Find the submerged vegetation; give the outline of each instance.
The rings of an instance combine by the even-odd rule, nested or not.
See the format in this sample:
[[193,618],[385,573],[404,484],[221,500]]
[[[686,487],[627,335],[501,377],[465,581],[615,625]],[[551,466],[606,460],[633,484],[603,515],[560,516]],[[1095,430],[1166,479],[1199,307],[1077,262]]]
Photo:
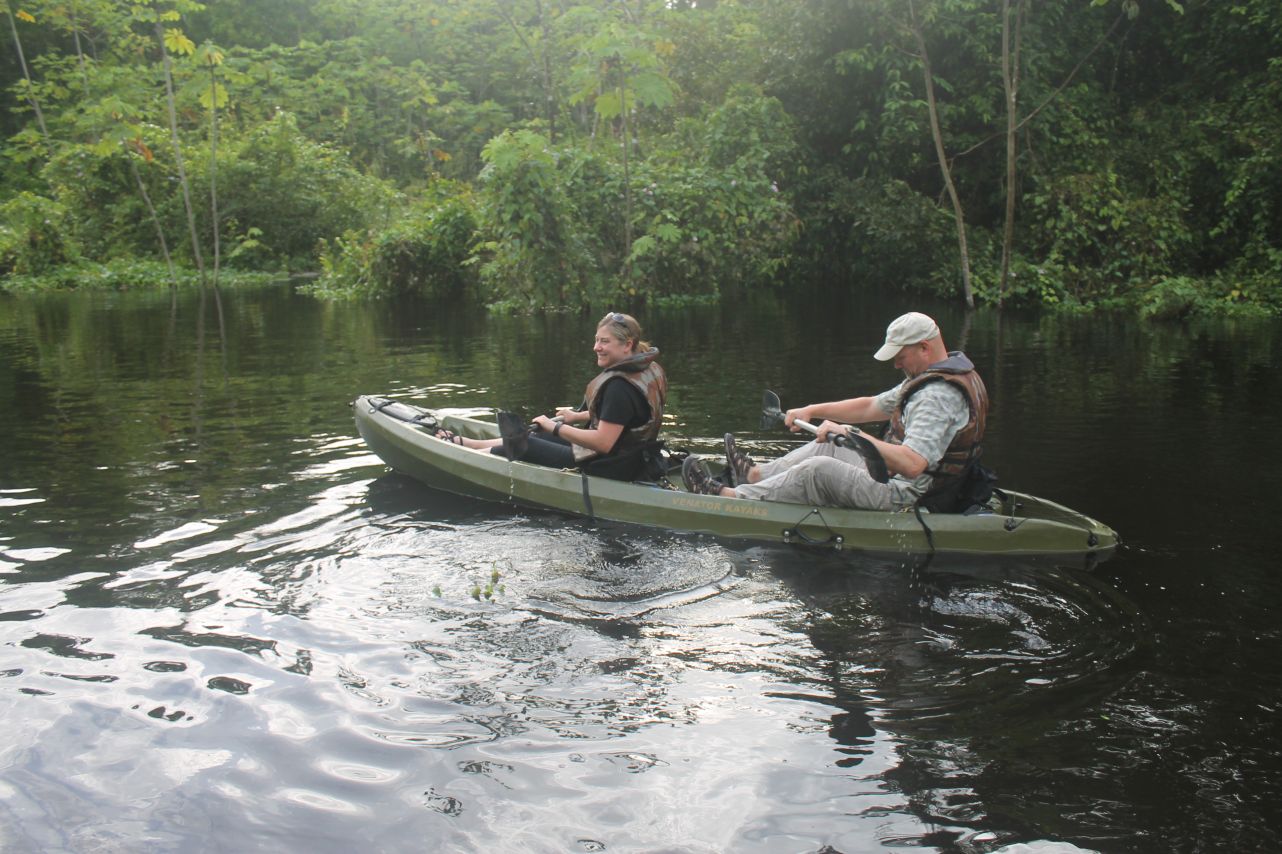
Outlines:
[[681,303],[818,274],[853,287],[923,290],[976,302],[1068,307],[1129,306],[1153,318],[1282,310],[1282,17],[1266,0],[812,0],[566,0],[222,0],[7,0],[6,86],[0,119],[0,289],[219,282],[219,276],[319,271],[309,290],[324,297],[392,296],[411,292],[517,308],[574,307],[623,299]]

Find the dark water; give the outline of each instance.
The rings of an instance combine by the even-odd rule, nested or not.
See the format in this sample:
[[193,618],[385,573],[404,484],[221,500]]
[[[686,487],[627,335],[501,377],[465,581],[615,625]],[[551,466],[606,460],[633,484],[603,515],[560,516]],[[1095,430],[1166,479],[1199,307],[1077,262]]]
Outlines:
[[212,304],[141,293],[0,299],[0,850],[11,851],[207,851],[862,852],[892,848],[976,852],[1042,839],[1105,852],[1274,851],[1282,828],[1279,706],[1282,702],[1277,438],[1282,431],[1279,326],[1270,323],[1148,327],[1128,318],[962,315],[949,307],[791,293],[705,308],[642,314],[673,380],[668,432],[680,445],[712,452],[727,429],[759,455],[786,450],[788,437],[758,432],[756,407],[766,386],[792,405],[886,388],[896,378],[871,356],[887,320],[909,307],[930,309],[984,371],[995,402],[988,459],[1009,486],[1053,498],[1116,526],[1128,545],[1095,569],[1032,560],[927,560],[763,547],[520,511],[439,494],[387,472],[356,438],[347,402],[364,391],[461,408],[501,405],[532,413],[576,400],[592,371],[590,318],[498,319],[457,307],[416,304],[324,305],[279,288],[224,295],[223,334]]

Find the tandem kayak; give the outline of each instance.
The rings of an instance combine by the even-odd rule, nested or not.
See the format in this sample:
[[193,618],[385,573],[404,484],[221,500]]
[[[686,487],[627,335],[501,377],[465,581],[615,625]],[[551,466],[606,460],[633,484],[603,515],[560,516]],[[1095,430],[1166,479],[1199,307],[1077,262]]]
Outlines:
[[693,494],[684,490],[677,466],[671,475],[652,483],[627,482],[587,476],[574,469],[553,469],[466,448],[434,437],[437,426],[477,439],[498,437],[497,423],[416,406],[383,397],[361,396],[352,403],[357,428],[366,445],[391,468],[434,488],[461,495],[627,523],[757,541],[818,545],[887,553],[926,553],[1106,556],[1120,543],[1117,534],[1104,524],[1052,501],[1004,489],[980,513],[962,514],[869,511]]

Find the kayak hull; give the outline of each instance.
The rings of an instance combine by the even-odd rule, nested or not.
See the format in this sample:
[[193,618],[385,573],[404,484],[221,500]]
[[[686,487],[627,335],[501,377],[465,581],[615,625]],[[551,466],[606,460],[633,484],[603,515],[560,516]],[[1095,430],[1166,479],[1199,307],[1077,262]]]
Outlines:
[[1005,499],[994,498],[990,512],[972,515],[869,511],[707,496],[685,492],[676,476],[670,484],[631,483],[581,475],[577,470],[555,469],[506,460],[503,456],[472,450],[433,437],[433,424],[473,438],[493,438],[499,434],[496,424],[473,418],[444,414],[375,396],[361,396],[353,404],[356,427],[368,447],[391,468],[434,488],[466,496],[628,523],[750,540],[820,545],[888,553],[930,553],[1106,556],[1120,543],[1115,531],[1098,521],[1044,498],[1004,490]]

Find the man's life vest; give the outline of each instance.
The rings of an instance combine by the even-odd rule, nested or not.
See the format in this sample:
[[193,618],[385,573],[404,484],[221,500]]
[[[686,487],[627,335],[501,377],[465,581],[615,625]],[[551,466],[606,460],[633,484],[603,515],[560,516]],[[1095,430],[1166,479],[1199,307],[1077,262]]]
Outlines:
[[[658,437],[661,426],[667,388],[666,374],[656,360],[660,350],[652,348],[609,366],[587,384],[584,397],[590,416],[588,429],[596,429],[600,423],[599,412],[603,390],[607,382],[617,377],[627,380],[643,394],[650,408],[650,418],[645,424],[624,430],[610,454],[618,454]],[[581,463],[600,455],[597,451],[572,443],[575,462]]]
[[936,489],[943,480],[960,477],[971,462],[978,459],[982,453],[982,444],[989,402],[986,387],[969,358],[960,351],[949,352],[948,358],[930,366],[920,374],[905,382],[898,404],[891,415],[889,429],[883,440],[893,444],[901,444],[905,435],[904,411],[912,395],[931,382],[948,382],[963,393],[968,403],[970,415],[968,422],[953,438],[944,454],[934,468],[926,471],[936,479],[931,488]]

